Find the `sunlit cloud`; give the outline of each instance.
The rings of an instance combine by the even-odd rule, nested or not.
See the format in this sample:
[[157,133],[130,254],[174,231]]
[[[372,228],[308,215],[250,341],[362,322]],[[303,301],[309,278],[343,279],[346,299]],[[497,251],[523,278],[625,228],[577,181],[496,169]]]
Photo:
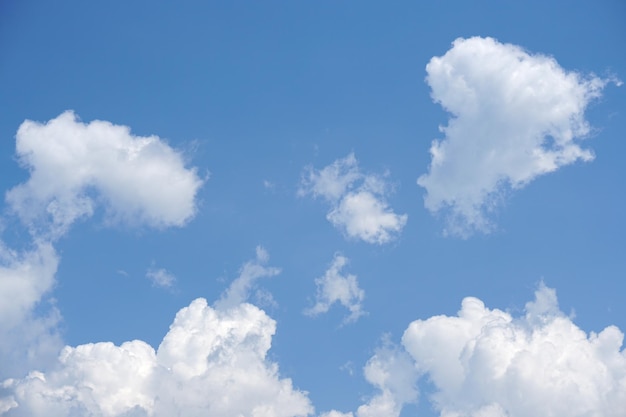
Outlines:
[[198,175],[195,168],[186,168],[183,156],[157,136],[142,137],[133,135],[128,127],[97,120],[89,123],[82,123],[73,112],[68,111],[45,123],[27,120],[19,127],[16,137],[16,149],[19,163],[30,172],[30,179],[6,192],[6,199],[12,209],[36,234],[56,237],[65,233],[74,221],[91,216],[99,204],[105,209],[107,222],[149,226],[160,228],[185,225],[195,214],[197,209],[196,195],[203,181]]
[[314,198],[322,198],[328,202],[331,208],[326,217],[333,225],[339,229],[348,237],[362,240],[368,243],[377,244],[385,244],[396,238],[404,227],[408,216],[396,214],[389,206],[386,199],[391,190],[390,184],[386,181],[385,177],[371,174],[363,174],[360,170],[355,156],[351,153],[347,157],[337,160],[320,170],[309,167],[304,172],[298,193],[301,196],[310,195]]
[[594,153],[580,144],[591,132],[585,117],[585,111],[589,103],[600,96],[604,87],[611,80],[565,71],[552,57],[530,53],[516,45],[500,43],[492,38],[473,37],[454,41],[451,49],[442,56],[432,58],[426,67],[427,74],[426,81],[430,87],[433,101],[441,105],[451,116],[447,126],[439,127],[445,138],[433,141],[430,148],[431,162],[427,173],[418,178],[418,184],[426,189],[425,206],[431,213],[443,213],[446,220],[445,234],[466,237],[475,232],[490,232],[494,227],[491,216],[501,205],[508,191],[521,189],[538,177],[579,161],[586,162],[594,159]]
[[118,346],[110,342],[91,343],[63,349],[49,372],[33,371],[23,378],[6,379],[2,384],[4,394],[0,396],[0,415],[7,411],[10,416],[21,417],[87,415],[99,417],[146,416],[163,417],[182,415],[192,417],[262,416],[293,417],[310,415],[314,410],[306,393],[294,388],[291,380],[280,376],[277,364],[267,358],[277,324],[264,311],[243,301],[247,294],[251,281],[262,276],[277,273],[277,269],[268,269],[258,264],[267,261],[267,253],[261,248],[257,248],[257,258],[244,264],[240,275],[215,307],[210,307],[205,299],[199,298],[178,312],[169,330],[156,350],[141,340],[128,341]]

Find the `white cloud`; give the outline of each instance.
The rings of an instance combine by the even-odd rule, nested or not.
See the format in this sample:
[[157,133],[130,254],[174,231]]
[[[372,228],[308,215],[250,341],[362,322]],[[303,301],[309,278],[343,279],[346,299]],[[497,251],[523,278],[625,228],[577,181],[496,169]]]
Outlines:
[[98,202],[104,204],[109,222],[139,223],[154,227],[183,226],[196,212],[196,194],[203,181],[198,176],[195,169],[187,169],[181,154],[173,149],[156,136],[142,137],[132,135],[129,128],[104,121],[93,121],[87,124],[80,122],[72,111],[68,111],[44,124],[28,120],[18,128],[16,147],[19,163],[31,172],[28,181],[13,188],[6,195],[7,201],[20,218],[38,233],[50,232],[55,236],[65,233],[72,222],[80,218],[92,215]]
[[433,57],[426,67],[427,75],[426,80],[430,87],[432,99],[452,115],[447,126],[440,128],[445,139],[433,141],[430,151],[432,158],[428,173],[418,178],[418,184],[426,189],[425,206],[431,213],[444,212],[447,217],[446,234],[466,236],[475,231],[488,232],[494,227],[488,215],[500,205],[502,199],[508,190],[522,188],[537,177],[578,161],[589,161],[595,158],[591,150],[581,148],[578,141],[589,134],[590,128],[583,114],[590,101],[599,97],[608,80],[564,71],[552,57],[536,54],[530,54],[518,46],[500,43],[491,38],[457,39],[450,50],[442,57]]
[[331,411],[320,414],[319,417],[351,417],[355,416],[351,412],[345,413],[334,410],[331,410]]
[[[379,390],[378,394],[369,399],[366,403],[357,408],[356,417],[398,417],[404,405],[417,402],[419,392],[416,385],[418,374],[412,359],[405,351],[390,343],[386,335],[383,344],[370,359],[364,367],[364,374],[367,381]],[[353,412],[343,413],[333,410],[320,416],[323,417],[353,417]]]
[[[403,335],[402,344],[405,350],[388,351],[381,362],[378,352],[366,366],[366,379],[379,388],[382,392],[358,410],[358,416],[398,415],[402,404],[413,402],[417,397],[415,386],[418,375],[428,380],[435,390],[429,397],[434,408],[444,417],[532,417],[541,416],[578,417],[623,417],[626,404],[626,351],[622,347],[624,335],[616,326],[609,326],[599,333],[586,334],[559,310],[555,291],[541,284],[535,295],[535,300],[527,304],[523,316],[515,317],[504,311],[486,308],[481,300],[471,297],[465,298],[457,316],[438,316],[412,322]],[[388,366],[401,354],[410,355],[409,362],[400,362],[398,366]]]
[[352,187],[353,183],[362,178],[362,174],[359,172],[358,165],[355,155],[352,153],[345,158],[336,160],[331,164],[320,170],[316,170],[311,167],[306,168],[298,194],[302,196],[310,194],[315,198],[322,197],[330,201],[337,201],[341,199],[348,189]]
[[[33,366],[42,366],[51,358],[55,357],[62,346],[59,335],[56,330],[60,315],[54,306],[41,306],[42,298],[51,291],[55,282],[54,278],[59,262],[59,258],[51,244],[39,241],[32,250],[21,253],[8,249],[0,241],[0,364],[0,377],[20,372]],[[35,316],[34,311],[37,307],[45,312]]]
[[32,372],[26,378],[6,380],[2,386],[7,395],[0,400],[0,414],[10,417],[35,417],[80,416],[89,415],[94,417],[135,416],[167,417],[177,415],[211,417],[265,416],[282,417],[308,415],[314,411],[305,392],[294,389],[291,379],[279,377],[277,365],[266,358],[275,329],[275,322],[261,310],[249,304],[241,304],[225,310],[211,308],[204,299],[199,298],[178,312],[167,334],[156,351],[145,342],[136,340],[117,346],[111,343],[98,343],[65,348],[59,357],[56,368],[48,373]]
[[12,327],[21,321],[23,317],[29,314],[33,306],[38,303],[42,296],[51,289],[54,283],[54,278],[58,265],[59,259],[52,245],[48,243],[41,242],[31,251],[21,254],[11,250],[2,245],[0,249],[0,328]]
[[407,221],[407,214],[397,215],[389,206],[386,200],[390,187],[382,177],[374,175],[366,175],[360,172],[355,156],[351,153],[346,157],[335,161],[321,170],[316,170],[311,167],[306,169],[302,179],[298,195],[302,196],[310,194],[315,198],[323,198],[332,206],[326,217],[333,225],[341,230],[350,238],[357,238],[369,243],[383,244],[392,240],[400,233]]
[[[245,263],[240,270],[239,276],[232,282],[228,289],[224,292],[219,300],[215,303],[215,307],[219,309],[226,309],[240,304],[247,301],[250,295],[250,292],[258,278],[271,277],[281,273],[279,268],[263,266],[269,261],[269,253],[262,247],[257,245],[256,252],[256,259]],[[269,294],[262,291],[258,293],[260,299],[270,303],[274,302],[273,297]]]
[[[626,351],[623,347],[624,335],[616,326],[609,326],[599,333],[586,333],[574,324],[559,308],[555,290],[548,288],[542,283],[535,293],[535,300],[526,304],[524,316],[516,317],[501,310],[487,308],[481,300],[473,297],[464,298],[457,316],[437,316],[412,322],[403,334],[401,348],[387,343],[367,362],[364,370],[367,381],[378,389],[379,393],[357,409],[356,417],[398,417],[404,405],[417,402],[418,395],[417,383],[421,377],[434,389],[427,397],[441,417],[526,417],[549,416],[588,417],[623,417],[626,404]],[[351,417],[352,413],[332,411],[322,417]]]
[[376,243],[380,244],[385,243],[393,239],[395,233],[399,233],[406,222],[406,215],[398,215],[388,209],[387,204],[368,191],[360,191],[346,194],[342,200],[328,213],[327,218],[333,225],[344,230],[347,235],[353,237],[357,237],[369,243]]
[[409,355],[396,347],[387,343],[382,348],[378,349],[374,356],[369,360],[364,369],[365,377],[368,382],[379,389],[380,393],[358,408],[357,417],[398,417],[405,404],[418,402],[418,391],[416,386],[417,372]]
[[253,297],[252,297],[254,301],[253,304],[262,308],[277,308],[278,304],[274,298],[271,292],[263,288],[259,288],[254,291]]
[[551,415],[563,417],[585,416],[622,417],[626,404],[626,352],[621,350],[623,335],[618,328],[611,326],[598,333],[586,334],[559,310],[555,292],[542,284],[536,293],[536,299],[526,305],[526,315],[515,319],[508,313],[495,309],[490,311],[479,299],[469,297],[464,300],[457,317],[440,316],[413,322],[404,334],[403,344],[414,359],[419,370],[428,374],[437,391],[432,400],[443,416],[505,416],[528,417],[540,415]]
[[176,281],[176,277],[171,273],[163,268],[156,269],[150,268],[146,273],[146,277],[152,282],[154,286],[167,289],[172,287]]
[[[186,169],[181,155],[156,137],[138,137],[131,135],[128,128],[100,121],[85,124],[78,122],[73,112],[66,112],[44,124],[26,120],[18,129],[16,146],[19,163],[30,171],[30,179],[6,193],[6,199],[12,210],[26,223],[33,235],[33,249],[20,253],[0,244],[0,361],[3,365],[0,370],[0,376],[22,374],[23,369],[43,369],[58,353],[62,346],[57,327],[61,317],[52,300],[44,298],[53,290],[59,258],[51,242],[66,232],[74,220],[93,214],[96,201],[102,202],[107,211],[109,221],[141,222],[153,227],[181,226],[195,214],[195,195],[202,182],[197,176],[194,169]],[[171,277],[161,271],[154,271],[150,276],[162,285],[168,285]]]
[[305,314],[315,316],[327,312],[334,303],[339,303],[349,310],[350,314],[344,319],[344,323],[353,322],[365,313],[362,308],[362,304],[364,297],[364,291],[358,287],[357,276],[350,274],[346,275],[342,275],[341,271],[348,262],[347,258],[339,254],[335,254],[332,264],[322,277],[317,278],[315,281],[317,287],[316,302],[314,306],[305,310]]

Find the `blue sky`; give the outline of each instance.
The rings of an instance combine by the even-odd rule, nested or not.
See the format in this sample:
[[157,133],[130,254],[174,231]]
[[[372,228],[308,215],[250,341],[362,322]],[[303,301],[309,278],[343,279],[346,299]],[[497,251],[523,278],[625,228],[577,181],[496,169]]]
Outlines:
[[412,2],[185,2],[174,5],[143,2],[9,1],[0,2],[0,185],[4,193],[0,231],[0,416],[305,416],[336,417],[423,416],[619,416],[626,409],[625,288],[624,154],[626,57],[620,47],[626,39],[626,7],[621,1],[572,2],[434,1]]

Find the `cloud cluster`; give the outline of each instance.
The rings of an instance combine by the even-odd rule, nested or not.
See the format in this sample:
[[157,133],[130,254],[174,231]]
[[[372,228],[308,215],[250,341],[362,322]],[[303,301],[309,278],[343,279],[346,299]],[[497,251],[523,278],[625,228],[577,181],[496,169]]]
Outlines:
[[[55,358],[63,344],[57,330],[60,314],[52,304],[46,306],[46,298],[54,287],[57,268],[60,260],[54,248],[53,242],[68,231],[72,223],[79,218],[91,215],[99,202],[105,207],[109,221],[123,221],[155,227],[182,226],[194,215],[196,194],[202,183],[195,170],[185,168],[182,156],[157,137],[139,137],[131,135],[129,128],[101,121],[84,124],[78,121],[74,113],[68,111],[44,124],[26,120],[19,128],[16,137],[16,152],[19,163],[31,173],[28,180],[7,192],[6,200],[12,210],[30,230],[32,237],[31,248],[21,252],[10,249],[0,242],[0,360],[3,364],[0,370],[0,377],[21,373],[24,369],[43,368],[51,358]],[[148,276],[160,285],[171,285],[173,277],[162,270],[149,272]]]
[[368,243],[379,244],[387,243],[398,235],[406,224],[407,214],[398,215],[389,206],[386,200],[390,187],[383,177],[363,174],[359,169],[357,160],[352,152],[347,157],[337,160],[320,170],[310,167],[305,170],[298,193],[300,196],[311,195],[315,198],[321,197],[330,204],[331,208],[326,217],[336,227],[343,231],[347,237],[360,239]]
[[335,254],[332,264],[322,277],[317,278],[315,281],[317,287],[316,300],[315,305],[310,308],[305,310],[305,314],[315,316],[328,311],[333,304],[339,303],[349,310],[350,314],[344,319],[344,323],[354,322],[365,313],[362,308],[362,303],[365,295],[363,290],[358,286],[357,276],[350,274],[346,275],[342,275],[341,271],[348,262],[347,258],[339,254]]
[[594,157],[590,150],[581,148],[578,141],[589,134],[590,128],[583,114],[590,101],[599,97],[608,80],[564,71],[552,57],[528,53],[518,46],[500,43],[491,38],[474,37],[467,39],[457,39],[450,50],[442,57],[433,57],[426,67],[427,74],[426,81],[430,87],[432,99],[452,115],[448,125],[440,128],[445,136],[443,140],[434,140],[430,149],[432,159],[428,172],[418,179],[418,184],[426,189],[425,207],[433,213],[443,211],[447,217],[446,234],[466,236],[476,231],[489,232],[493,227],[488,214],[498,207],[508,190],[522,188],[537,177],[578,161],[591,161]]
[[[536,292],[534,301],[527,303],[524,316],[518,317],[497,309],[489,309],[478,298],[466,297],[457,316],[435,316],[425,320],[416,320],[409,325],[402,338],[403,350],[387,351],[383,363],[393,363],[393,358],[404,361],[410,354],[410,363],[404,362],[402,366],[371,366],[380,361],[379,354],[375,355],[365,369],[367,379],[381,389],[381,394],[357,411],[358,416],[377,417],[399,415],[398,406],[411,402],[416,398],[415,383],[418,375],[428,380],[435,389],[430,398],[432,404],[442,417],[532,417],[540,415],[566,417],[622,417],[626,406],[626,351],[622,347],[624,335],[617,327],[611,325],[599,333],[586,334],[559,310],[555,291],[541,284]],[[395,385],[395,390],[384,388]]]
[[248,416],[259,417],[292,417],[310,415],[313,409],[305,393],[294,388],[290,379],[279,377],[277,365],[266,358],[275,329],[275,322],[257,307],[245,303],[225,310],[213,309],[201,297],[179,311],[167,334],[156,351],[145,342],[136,340],[117,346],[111,343],[96,343],[64,348],[54,369],[46,373],[32,372],[25,378],[4,380],[2,391],[9,394],[0,399],[0,414],[7,417],[36,416],[54,417],[69,416],[120,417],[142,416],[161,417],[177,416],[228,417]]
[[98,202],[105,207],[108,221],[141,224],[159,228],[184,225],[196,212],[195,196],[203,182],[198,176],[195,169],[186,168],[182,155],[156,136],[143,137],[131,135],[129,128],[104,121],[93,121],[87,124],[80,122],[72,111],[67,111],[44,124],[28,120],[19,127],[16,137],[16,152],[20,164],[31,172],[27,182],[19,185],[7,192],[6,199],[13,211],[38,234],[45,232],[55,236],[65,233],[74,220],[92,215]]
[[[33,234],[32,249],[19,253],[0,245],[0,416],[188,417],[297,417],[314,413],[307,393],[296,388],[267,357],[277,325],[262,309],[247,303],[258,279],[278,275],[280,269],[267,266],[269,255],[258,246],[255,259],[244,264],[238,276],[212,307],[201,297],[180,310],[157,349],[138,339],[118,345],[108,342],[62,347],[56,329],[61,315],[51,306],[45,314],[34,313],[54,286],[59,258],[51,242],[63,235],[76,220],[91,216],[99,205],[104,208],[106,220],[160,228],[185,225],[196,213],[196,195],[203,182],[194,168],[186,168],[183,156],[157,137],[132,136],[129,128],[102,121],[83,123],[70,111],[44,124],[26,120],[17,132],[17,157],[30,174],[29,180],[6,193],[6,201]],[[364,376],[377,392],[353,412],[328,411],[320,417],[398,417],[405,405],[417,403],[419,379],[428,380],[434,391],[427,397],[441,417],[622,417],[626,408],[626,350],[622,349],[624,334],[613,325],[598,333],[586,334],[559,310],[555,291],[542,284],[520,318],[489,307],[475,297],[464,298],[457,316],[436,316],[409,324],[398,347],[386,342],[364,366]],[[492,228],[489,215],[508,189],[519,189],[540,176],[577,161],[590,161],[594,155],[578,143],[590,130],[583,114],[589,102],[599,96],[607,80],[564,71],[551,57],[529,54],[520,48],[487,38],[458,39],[444,56],[432,58],[426,69],[433,99],[452,114],[441,141],[432,142],[430,171],[417,181],[426,190],[425,205],[433,214],[443,210],[448,216],[447,233],[464,236]],[[353,153],[323,168],[305,170],[298,194],[324,199],[331,206],[326,218],[348,237],[383,245],[396,238],[406,224],[407,214],[397,215],[386,202],[391,188],[383,176],[363,174]],[[350,311],[344,322],[356,321],[363,313],[364,294],[355,275],[343,273],[348,259],[337,253],[325,274],[316,279],[316,303],[304,313],[314,316],[325,313],[337,302]],[[146,275],[156,286],[171,288],[176,278],[165,269],[149,269]],[[260,291],[256,297],[271,305],[271,294]],[[19,367],[36,370],[25,375]]]

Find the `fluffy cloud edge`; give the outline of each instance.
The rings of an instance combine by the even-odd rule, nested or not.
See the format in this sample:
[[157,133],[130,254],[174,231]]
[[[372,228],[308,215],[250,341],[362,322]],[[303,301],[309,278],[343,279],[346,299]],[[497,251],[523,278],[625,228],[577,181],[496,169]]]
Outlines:
[[516,317],[503,310],[487,308],[480,299],[473,297],[464,298],[456,316],[441,315],[414,321],[405,330],[400,346],[385,346],[372,357],[364,369],[366,379],[380,392],[356,410],[356,417],[379,417],[398,416],[405,405],[415,403],[418,396],[417,383],[427,380],[433,391],[423,393],[441,417],[534,417],[538,415],[556,415],[564,417],[600,416],[617,417],[622,415],[626,404],[626,350],[623,346],[624,334],[615,326],[608,326],[599,333],[583,331],[559,308],[555,290],[541,283],[536,290],[534,300],[527,303],[523,315]]
[[233,283],[244,283],[230,287],[223,298],[212,307],[202,298],[196,299],[178,312],[168,332],[157,349],[140,340],[129,341],[117,346],[109,342],[95,343],[63,348],[54,365],[47,372],[33,371],[23,378],[8,378],[0,386],[0,414],[12,417],[31,416],[91,415],[95,417],[162,416],[178,415],[195,416],[236,416],[240,415],[288,417],[307,416],[314,411],[306,392],[294,388],[291,379],[280,377],[277,364],[268,360],[267,356],[277,324],[261,309],[245,302],[252,282],[256,279],[277,273],[278,269],[259,265],[268,261],[268,253],[258,246],[256,259],[244,264]]
[[[107,212],[107,222],[119,221],[159,228],[185,225],[196,213],[196,195],[203,182],[197,175],[196,168],[186,168],[182,154],[156,136],[143,137],[132,135],[128,127],[97,120],[82,124],[74,112],[67,111],[45,123],[27,120],[19,126],[16,137],[16,153],[19,163],[31,173],[27,180],[8,191],[5,196],[10,209],[18,216],[30,231],[32,240],[31,249],[19,251],[8,248],[0,241],[0,356],[5,364],[0,371],[0,377],[21,372],[22,368],[45,367],[50,358],[54,358],[62,347],[58,326],[61,320],[60,313],[53,304],[45,305],[46,297],[56,285],[56,272],[60,259],[54,247],[56,240],[68,232],[73,222],[81,218],[91,216],[101,203]],[[161,278],[160,285],[168,285],[169,276],[155,270],[151,278]],[[169,207],[168,199],[178,200]]]
[[418,184],[426,190],[424,205],[433,214],[443,213],[446,220],[444,234],[467,237],[476,232],[488,233],[496,227],[490,215],[500,207],[507,193],[522,188],[537,178],[578,161],[590,161],[594,158],[593,151],[580,147],[580,141],[588,136],[590,129],[584,114],[589,103],[600,97],[603,89],[609,82],[622,83],[615,79],[604,79],[591,75],[586,76],[562,69],[554,58],[539,54],[532,54],[513,44],[503,44],[492,38],[473,37],[468,39],[458,38],[443,56],[432,58],[426,67],[426,82],[430,86],[432,99],[451,114],[448,124],[440,129],[444,135],[443,139],[433,141],[430,148],[431,160],[428,172],[419,177]]
[[197,174],[197,168],[186,168],[183,156],[157,136],[134,136],[128,127],[99,120],[83,123],[73,111],[68,111],[44,123],[27,120],[20,125],[16,137],[16,152],[19,163],[31,173],[26,182],[13,188],[6,193],[6,200],[11,208],[36,235],[56,237],[65,234],[74,221],[91,216],[100,204],[105,208],[107,223],[121,223],[161,228],[184,225],[194,217],[197,209],[196,196],[204,181]]

